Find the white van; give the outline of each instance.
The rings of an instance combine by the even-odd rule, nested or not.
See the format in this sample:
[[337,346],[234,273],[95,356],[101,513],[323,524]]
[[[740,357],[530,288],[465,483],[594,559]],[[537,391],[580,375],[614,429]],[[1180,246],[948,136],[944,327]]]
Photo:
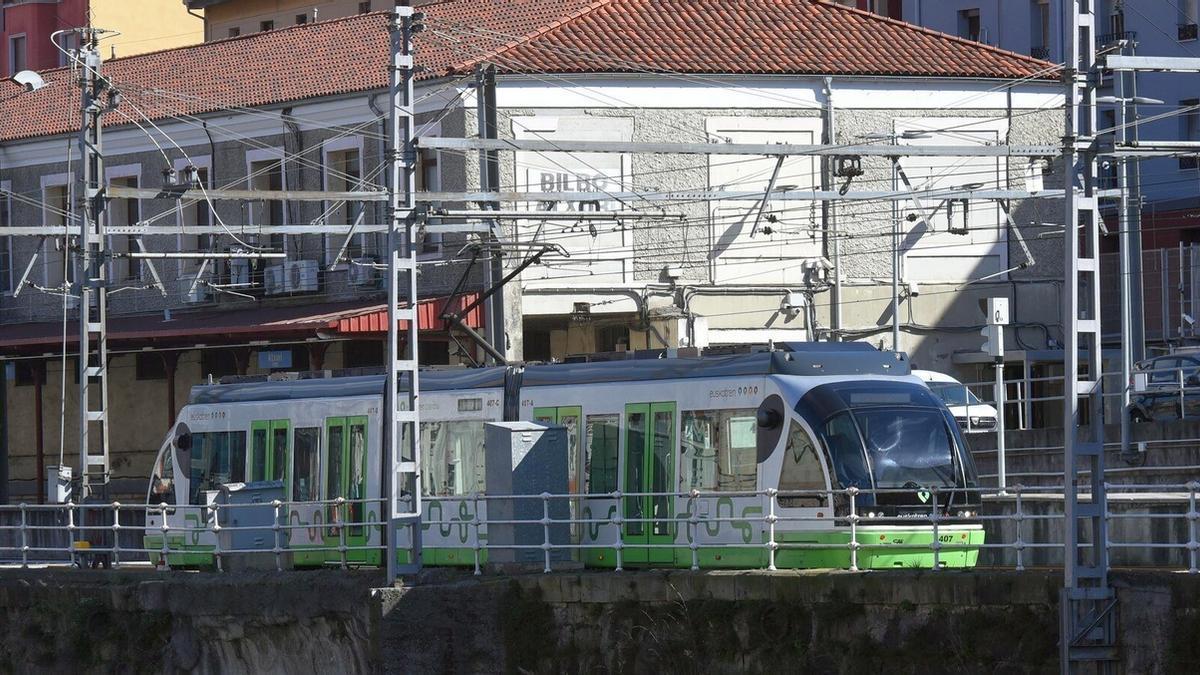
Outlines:
[[912,374],[924,381],[929,388],[943,400],[963,431],[969,433],[995,432],[997,420],[997,413],[994,407],[982,402],[963,384],[949,375],[932,371],[912,370]]

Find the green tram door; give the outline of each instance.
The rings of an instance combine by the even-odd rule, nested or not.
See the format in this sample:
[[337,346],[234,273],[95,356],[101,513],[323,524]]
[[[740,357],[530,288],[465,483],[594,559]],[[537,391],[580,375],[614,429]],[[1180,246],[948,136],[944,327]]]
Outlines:
[[251,461],[250,482],[278,480],[285,482],[285,495],[290,495],[288,464],[290,456],[289,448],[290,420],[254,421],[251,427]]
[[348,501],[343,505],[330,504],[326,506],[325,521],[328,525],[323,530],[323,544],[329,548],[325,558],[331,562],[341,562],[341,553],[337,548],[344,542],[347,548],[346,561],[363,564],[379,564],[382,558],[377,550],[366,550],[369,528],[366,523],[380,521],[377,502],[363,503],[366,496],[368,417],[336,417],[326,419],[325,468],[325,499],[334,500],[340,497]]
[[660,494],[673,491],[676,407],[674,403],[644,403],[626,405],[625,467],[623,491],[627,493],[661,493],[657,494],[624,497],[623,514],[625,520],[623,562],[633,564],[665,564],[674,562],[673,538],[673,523],[674,496]]

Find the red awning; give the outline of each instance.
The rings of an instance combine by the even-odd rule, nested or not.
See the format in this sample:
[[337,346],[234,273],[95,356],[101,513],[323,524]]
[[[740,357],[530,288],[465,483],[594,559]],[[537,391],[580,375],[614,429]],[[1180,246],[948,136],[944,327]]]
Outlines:
[[[364,309],[358,314],[331,320],[326,327],[341,334],[382,333],[387,332],[387,311],[385,303]],[[444,312],[459,312],[479,297],[476,292],[455,297],[446,308],[446,298],[423,300],[418,303],[418,322],[421,330],[443,330],[444,323],[441,317]],[[482,304],[477,306],[463,316],[463,322],[470,327],[476,329],[483,327],[484,312]],[[407,321],[399,320],[400,328],[407,328]]]
[[[163,314],[109,318],[108,337],[110,344],[124,342],[174,344],[193,344],[208,341],[299,338],[317,337],[317,332],[341,334],[384,333],[386,329],[386,305],[351,302],[277,306],[258,306],[232,310],[206,310],[174,313],[169,321]],[[61,345],[64,327],[60,321],[39,323],[9,324],[0,326],[0,350],[34,349]],[[440,318],[446,298],[420,301],[418,311],[420,330],[425,331],[443,331],[444,323]],[[482,327],[483,309],[477,308],[464,317],[464,323],[474,328]],[[77,342],[77,319],[71,318],[66,328],[68,344]],[[454,299],[450,306],[457,311],[476,298],[476,293]]]

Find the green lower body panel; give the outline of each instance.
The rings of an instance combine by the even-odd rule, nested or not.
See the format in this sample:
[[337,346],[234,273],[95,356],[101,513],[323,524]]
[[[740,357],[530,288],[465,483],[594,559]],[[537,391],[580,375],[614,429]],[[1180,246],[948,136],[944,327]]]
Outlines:
[[[210,545],[185,545],[183,534],[177,537],[167,536],[167,564],[174,568],[215,568],[215,560],[213,555],[214,547]],[[161,551],[149,553],[150,562],[155,565],[159,565],[162,558],[161,550],[163,545],[163,538],[159,536],[148,536],[143,538],[143,544],[145,549]]]
[[[864,528],[859,529],[856,538],[858,543],[857,568],[862,569],[929,569],[935,566],[932,529],[926,528]],[[846,569],[851,567],[850,534],[848,530],[841,529],[827,532],[779,532],[776,536],[777,548],[774,565],[780,569]],[[952,568],[970,568],[976,565],[980,548],[985,541],[982,528],[939,528],[938,539],[941,547],[936,556],[936,566]],[[700,547],[696,549],[695,561],[701,569],[745,569],[766,568],[770,562],[766,546],[751,546],[742,547]],[[627,546],[621,567],[675,567],[690,568],[694,562],[691,547],[675,547],[671,563],[644,563],[629,555]],[[616,548],[586,549],[583,558],[588,567],[615,568],[617,560]]]

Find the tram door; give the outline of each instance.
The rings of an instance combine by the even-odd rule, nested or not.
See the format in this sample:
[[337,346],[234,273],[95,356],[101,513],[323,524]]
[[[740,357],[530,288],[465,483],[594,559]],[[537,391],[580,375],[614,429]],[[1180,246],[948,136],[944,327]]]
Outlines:
[[285,481],[285,493],[290,496],[288,481],[288,462],[291,454],[289,446],[290,430],[290,420],[256,421],[251,424],[251,465],[250,478],[251,482],[270,480]]
[[[323,539],[327,547],[340,546],[344,534],[346,546],[350,548],[366,546],[369,528],[362,523],[379,520],[377,508],[360,501],[366,498],[367,452],[368,417],[336,417],[326,419],[325,500],[344,498],[349,502],[342,505],[329,504],[326,508],[326,521],[329,525],[324,532]],[[349,561],[366,562],[370,552],[363,550],[349,550],[346,555]],[[332,560],[340,560],[340,552],[334,551],[328,556]],[[346,523],[345,532],[341,532],[342,523]]]
[[[581,483],[583,475],[583,464],[580,449],[580,440],[582,436],[582,410],[580,406],[569,406],[565,407],[551,407],[535,408],[533,415],[534,421],[545,424],[555,424],[565,427],[567,434],[568,492],[574,495],[582,494]],[[582,512],[582,499],[571,499],[570,512],[572,520],[576,520]],[[573,542],[579,542],[582,535],[582,526],[575,522],[570,529]]]
[[669,563],[673,561],[673,520],[674,496],[661,494],[672,491],[676,442],[675,406],[674,402],[631,404],[626,406],[626,425],[623,491],[627,493],[654,493],[624,497],[625,546],[624,560],[630,563]]
[[553,407],[535,408],[533,415],[534,421],[545,424],[553,424],[565,427],[567,432],[568,472],[568,491],[572,494],[580,494],[580,480],[582,476],[582,464],[579,448],[582,431],[582,413],[580,405],[567,407]]

